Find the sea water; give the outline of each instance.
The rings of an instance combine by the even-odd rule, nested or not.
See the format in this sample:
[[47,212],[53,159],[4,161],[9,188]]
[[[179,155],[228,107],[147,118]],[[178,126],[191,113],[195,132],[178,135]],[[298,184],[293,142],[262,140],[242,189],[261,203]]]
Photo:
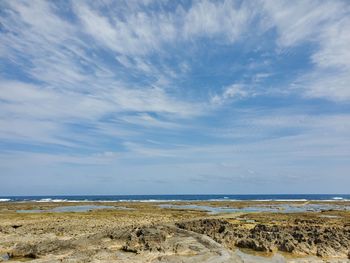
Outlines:
[[303,201],[350,201],[350,194],[280,194],[266,195],[256,194],[242,195],[214,194],[206,195],[201,195],[64,195],[42,196],[0,196],[0,202],[26,202],[30,201],[35,202],[159,202],[182,201],[258,201]]

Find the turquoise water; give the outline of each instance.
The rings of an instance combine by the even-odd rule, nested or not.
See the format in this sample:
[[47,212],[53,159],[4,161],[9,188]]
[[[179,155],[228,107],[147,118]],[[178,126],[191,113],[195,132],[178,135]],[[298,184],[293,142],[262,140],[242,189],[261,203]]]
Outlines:
[[83,205],[79,206],[61,206],[57,207],[47,210],[40,210],[36,209],[30,210],[17,210],[18,213],[38,213],[57,212],[86,212],[94,210],[105,209],[117,209],[128,210],[131,208],[121,207],[110,206],[96,205]]

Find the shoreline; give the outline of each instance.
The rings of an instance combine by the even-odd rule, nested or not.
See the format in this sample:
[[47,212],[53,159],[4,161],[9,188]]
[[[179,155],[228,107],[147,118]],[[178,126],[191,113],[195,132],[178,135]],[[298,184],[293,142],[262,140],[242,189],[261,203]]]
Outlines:
[[[142,260],[147,258],[148,262],[205,262],[211,258],[217,258],[213,262],[253,262],[250,257],[256,257],[257,262],[264,262],[264,256],[269,255],[268,262],[282,262],[281,257],[287,262],[334,262],[349,262],[350,250],[350,211],[332,210],[318,211],[307,211],[295,213],[247,212],[238,212],[213,214],[197,209],[183,209],[161,208],[162,202],[80,202],[76,203],[66,202],[0,202],[0,255],[4,256],[0,261],[7,261],[4,255],[8,255],[10,262],[25,259],[34,262],[79,262],[90,259],[96,262],[147,262]],[[203,205],[214,207],[242,208],[257,205],[257,202],[245,201],[238,202],[226,201],[195,202],[189,201],[188,205]],[[93,209],[82,212],[49,212],[52,208],[88,205],[124,207],[129,209]],[[302,206],[306,204],[317,204],[321,202],[295,202],[287,202],[291,206]],[[258,205],[269,206],[285,205],[285,202],[265,202]],[[39,213],[17,213],[16,210],[37,209]],[[350,202],[338,201],[329,204],[346,207]],[[180,202],[166,202],[176,206]],[[226,257],[216,257],[221,252]],[[224,258],[232,261],[220,261]]]

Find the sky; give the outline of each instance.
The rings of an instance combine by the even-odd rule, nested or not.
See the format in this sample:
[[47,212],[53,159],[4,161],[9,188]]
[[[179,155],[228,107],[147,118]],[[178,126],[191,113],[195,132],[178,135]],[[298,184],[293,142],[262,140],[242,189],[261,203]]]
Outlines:
[[0,195],[121,194],[176,194],[349,193],[350,177],[350,5],[349,0],[295,1],[263,0],[241,1],[154,1],[150,0],[100,1],[38,1],[0,0]]

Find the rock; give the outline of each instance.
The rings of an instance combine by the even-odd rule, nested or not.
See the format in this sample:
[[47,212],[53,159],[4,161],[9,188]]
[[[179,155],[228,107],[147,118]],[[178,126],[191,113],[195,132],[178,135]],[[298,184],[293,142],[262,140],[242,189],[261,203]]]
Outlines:
[[295,249],[295,246],[291,240],[284,240],[278,248],[280,251],[292,253]]
[[30,258],[34,259],[40,257],[38,256],[43,255],[60,251],[74,248],[73,244],[69,241],[65,240],[49,240],[47,241],[42,241],[35,243],[23,243],[17,244],[14,248],[10,253],[11,257],[17,257]]
[[350,228],[348,225],[338,226],[329,226],[321,224],[317,219],[296,219],[293,225],[278,225],[258,224],[252,228],[246,228],[242,227],[238,224],[232,224],[222,219],[206,219],[187,222],[177,223],[178,227],[206,235],[229,248],[236,246],[242,248],[248,248],[257,251],[264,251],[269,252],[277,250],[290,253],[304,255],[316,255],[320,257],[330,257],[336,254],[340,256],[349,256],[350,242]]
[[142,251],[164,251],[164,244],[167,235],[165,231],[161,229],[154,227],[146,227],[144,228],[137,228],[133,230],[130,234],[126,243],[122,249],[128,252],[140,253]]
[[236,242],[236,246],[240,248],[246,248],[251,249],[257,251],[265,252],[267,251],[271,251],[271,250],[267,245],[262,242],[256,241],[258,240],[250,239],[241,239]]
[[[188,263],[200,262],[207,263],[230,263],[232,262],[243,263],[240,258],[224,247],[207,236],[190,231],[188,231],[172,226],[164,226],[160,225],[156,226],[136,228],[131,231],[125,245],[122,248],[123,251],[136,253],[131,256],[138,256],[143,257],[152,253],[154,260],[148,262]],[[142,263],[147,261],[143,260]]]

